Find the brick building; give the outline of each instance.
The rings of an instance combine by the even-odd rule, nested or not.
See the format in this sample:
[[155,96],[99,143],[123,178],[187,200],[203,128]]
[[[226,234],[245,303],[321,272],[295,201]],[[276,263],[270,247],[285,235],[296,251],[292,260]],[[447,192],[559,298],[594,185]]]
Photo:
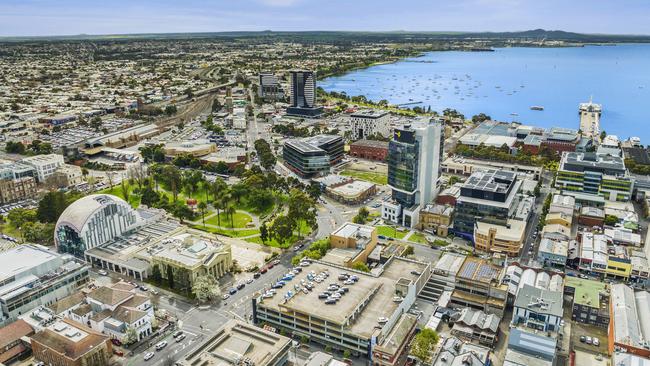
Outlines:
[[371,140],[360,140],[350,144],[350,148],[349,155],[354,157],[359,158],[378,161],[383,161],[386,159],[388,152],[388,142]]

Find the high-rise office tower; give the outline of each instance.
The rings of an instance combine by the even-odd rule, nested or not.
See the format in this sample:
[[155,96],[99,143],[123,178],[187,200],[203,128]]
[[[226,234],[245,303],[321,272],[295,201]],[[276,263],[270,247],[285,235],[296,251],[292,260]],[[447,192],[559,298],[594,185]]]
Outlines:
[[311,71],[290,71],[291,82],[290,99],[290,105],[287,109],[287,114],[295,116],[312,118],[320,116],[322,113],[322,107],[316,107],[316,74]]
[[440,121],[431,119],[431,121],[414,124],[395,129],[393,138],[390,142],[387,160],[388,168],[388,184],[392,190],[391,200],[383,202],[382,209],[382,218],[408,227],[413,227],[418,223],[420,209],[435,198],[438,190],[438,182],[441,170],[442,148],[442,126]]
[[580,123],[580,130],[582,131],[582,135],[585,137],[594,139],[595,142],[599,142],[600,138],[600,119],[602,112],[602,105],[593,103],[591,99],[588,103],[582,103],[579,105]]

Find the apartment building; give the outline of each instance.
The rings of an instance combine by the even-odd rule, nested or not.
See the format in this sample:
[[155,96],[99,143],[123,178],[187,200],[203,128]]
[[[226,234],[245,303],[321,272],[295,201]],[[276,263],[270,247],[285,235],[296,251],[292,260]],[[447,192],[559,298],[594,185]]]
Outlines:
[[388,137],[390,132],[389,127],[389,114],[387,111],[375,110],[361,110],[350,114],[349,118],[352,135],[352,140],[359,140],[368,138],[370,136],[378,135],[384,137]]

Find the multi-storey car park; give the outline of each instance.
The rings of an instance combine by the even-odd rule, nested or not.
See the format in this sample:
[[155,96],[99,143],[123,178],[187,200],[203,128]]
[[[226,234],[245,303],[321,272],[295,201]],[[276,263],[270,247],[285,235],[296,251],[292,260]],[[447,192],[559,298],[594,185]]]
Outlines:
[[[283,288],[278,288],[274,295],[268,292],[252,300],[254,321],[259,324],[266,324],[276,328],[284,329],[298,336],[308,336],[311,341],[330,346],[335,349],[346,350],[372,358],[373,350],[389,338],[391,342],[396,342],[396,337],[389,337],[395,326],[406,326],[409,322],[402,319],[414,303],[417,295],[424,286],[430,274],[430,265],[399,257],[394,257],[375,273],[367,273],[351,270],[347,268],[321,262],[315,262],[307,266],[293,278],[287,280]],[[325,304],[326,300],[318,297],[334,284],[347,289],[334,304]],[[357,281],[345,281],[346,275],[358,277]],[[408,338],[403,334],[398,341],[406,342]],[[395,352],[402,351],[404,347],[395,347]],[[383,352],[394,348],[384,346]],[[399,357],[394,354],[389,357]]]

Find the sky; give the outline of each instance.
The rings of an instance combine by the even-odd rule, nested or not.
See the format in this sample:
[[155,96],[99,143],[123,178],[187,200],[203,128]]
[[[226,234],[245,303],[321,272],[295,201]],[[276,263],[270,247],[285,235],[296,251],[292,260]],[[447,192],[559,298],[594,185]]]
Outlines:
[[327,30],[370,31],[513,31],[534,29],[563,30],[583,33],[638,34],[650,35],[650,1],[645,0],[340,0],[102,0],[0,0],[0,36],[47,36],[58,35],[245,31],[273,30],[278,31]]

